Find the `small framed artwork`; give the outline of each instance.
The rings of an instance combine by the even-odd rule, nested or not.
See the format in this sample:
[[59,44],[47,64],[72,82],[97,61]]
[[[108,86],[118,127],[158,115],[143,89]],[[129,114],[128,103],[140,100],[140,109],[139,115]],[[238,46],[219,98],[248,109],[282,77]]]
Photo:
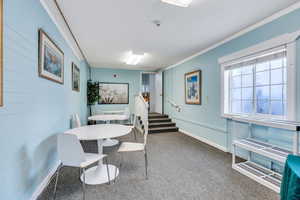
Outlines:
[[63,52],[51,39],[42,29],[39,29],[39,76],[58,83],[63,84],[64,80],[64,54]]
[[79,93],[80,89],[80,70],[73,62],[72,64],[72,90],[74,91],[78,91]]
[[99,85],[99,104],[129,104],[129,84],[127,83],[106,83],[100,82]]
[[195,71],[188,73],[185,74],[185,100],[186,104],[194,104],[201,105],[201,91],[202,83],[201,70],[197,70],[199,71]]
[[3,106],[3,0],[0,0],[0,107]]

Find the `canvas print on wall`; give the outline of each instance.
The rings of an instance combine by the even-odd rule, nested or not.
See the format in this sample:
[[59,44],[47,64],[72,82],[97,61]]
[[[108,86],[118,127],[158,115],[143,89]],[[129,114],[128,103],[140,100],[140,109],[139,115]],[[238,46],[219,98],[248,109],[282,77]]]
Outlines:
[[3,0],[0,0],[0,106],[3,106]]
[[129,84],[127,83],[99,83],[99,104],[129,104]]
[[44,78],[63,84],[64,80],[64,54],[59,48],[50,38],[44,31],[40,29],[39,32],[39,75]]
[[80,89],[80,71],[78,67],[73,63],[72,64],[72,88],[74,91],[78,91],[79,93]]
[[201,92],[202,82],[201,71],[199,70],[197,71],[196,71],[188,73],[185,74],[185,100],[186,104],[201,104]]

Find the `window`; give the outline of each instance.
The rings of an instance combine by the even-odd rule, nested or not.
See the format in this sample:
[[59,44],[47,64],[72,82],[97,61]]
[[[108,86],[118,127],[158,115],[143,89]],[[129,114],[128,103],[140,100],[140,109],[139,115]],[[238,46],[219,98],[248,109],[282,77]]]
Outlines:
[[250,116],[264,118],[271,118],[283,120],[295,120],[295,113],[296,109],[295,98],[296,94],[295,85],[295,42],[291,43],[284,43],[284,40],[281,45],[272,46],[273,43],[278,44],[281,38],[274,39],[247,49],[219,59],[221,66],[221,82],[222,86],[221,93],[221,107],[223,116],[230,117],[234,115],[245,116],[249,117]]
[[237,64],[229,67],[229,77],[230,89],[229,93],[230,103],[229,108],[231,113],[260,114],[284,116],[286,111],[286,101],[285,97],[286,91],[286,49],[283,49],[282,52],[276,53],[259,58]]

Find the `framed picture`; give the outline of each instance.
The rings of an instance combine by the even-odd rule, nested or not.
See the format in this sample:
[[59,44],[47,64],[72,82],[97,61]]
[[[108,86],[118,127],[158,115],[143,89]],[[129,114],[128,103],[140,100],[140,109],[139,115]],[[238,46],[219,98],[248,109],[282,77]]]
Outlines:
[[3,106],[3,0],[0,0],[0,107]]
[[99,85],[99,104],[129,104],[129,84],[127,83],[106,83],[100,82]]
[[39,29],[39,76],[56,82],[62,84],[63,84],[64,80],[64,54],[60,49],[51,39],[42,29]]
[[73,62],[72,65],[72,90],[77,91],[79,92],[80,90],[80,70]]
[[202,83],[201,70],[197,70],[199,71],[195,71],[188,73],[185,74],[185,100],[186,104],[196,104],[201,105],[201,91]]

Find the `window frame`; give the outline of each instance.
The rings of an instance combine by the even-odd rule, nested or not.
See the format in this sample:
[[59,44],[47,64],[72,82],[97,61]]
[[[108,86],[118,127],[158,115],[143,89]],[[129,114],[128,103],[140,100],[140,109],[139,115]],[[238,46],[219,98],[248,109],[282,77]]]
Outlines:
[[[276,119],[290,121],[296,121],[296,112],[297,108],[296,101],[296,40],[300,35],[300,31],[297,32],[285,34],[267,41],[261,43],[248,48],[220,58],[219,61],[221,68],[220,78],[221,82],[220,106],[221,110],[221,116],[226,118],[239,117],[243,117],[247,118],[251,117],[267,119]],[[269,50],[271,52],[277,48],[281,48],[285,45],[287,54],[286,56],[287,60],[286,71],[286,111],[284,116],[280,115],[264,114],[260,114],[256,112],[250,114],[244,113],[239,114],[230,112],[230,106],[231,101],[229,92],[230,88],[230,83],[229,76],[230,70],[226,70],[235,63],[238,63],[244,60],[250,59],[258,56],[262,54],[266,54]],[[255,96],[253,96],[253,103],[255,103]],[[255,89],[255,86],[252,88]]]

